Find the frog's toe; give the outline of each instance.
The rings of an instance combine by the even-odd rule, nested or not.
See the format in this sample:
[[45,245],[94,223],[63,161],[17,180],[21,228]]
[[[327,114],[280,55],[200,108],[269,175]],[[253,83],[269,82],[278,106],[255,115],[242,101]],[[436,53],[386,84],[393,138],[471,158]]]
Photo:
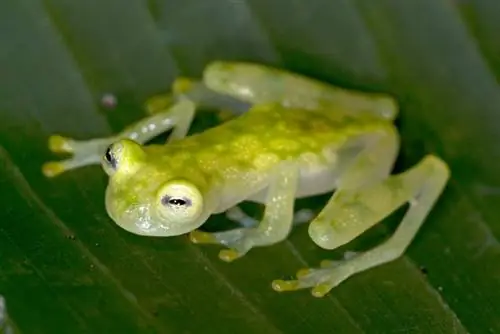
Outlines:
[[219,257],[222,261],[227,262],[231,262],[243,256],[246,253],[242,253],[235,249],[224,249],[219,252]]
[[42,173],[47,177],[54,177],[68,170],[88,165],[97,164],[101,163],[101,158],[109,144],[113,142],[113,138],[95,139],[84,141],[80,141],[58,135],[51,135],[48,140],[48,146],[51,151],[57,153],[68,153],[72,154],[72,157],[65,160],[48,162],[42,165]]
[[189,238],[192,243],[199,244],[216,244],[218,243],[216,239],[213,235],[212,233],[205,232],[197,230],[196,230],[189,232]]
[[54,177],[60,174],[66,170],[64,169],[66,169],[63,162],[49,161],[51,162],[44,163],[42,166],[42,173],[47,177]]
[[70,138],[67,138],[60,135],[53,135],[49,137],[48,142],[48,146],[51,151],[57,153],[72,153],[73,151],[73,145],[74,141]]
[[157,114],[166,110],[175,102],[174,97],[170,94],[159,94],[149,98],[145,103],[145,109],[147,113],[147,114],[152,115]]
[[77,168],[89,164],[83,160],[72,158],[64,160],[56,161],[51,161],[47,162],[42,165],[42,171],[43,175],[49,178],[55,177],[69,170]]
[[219,252],[219,258],[226,262],[230,262],[243,256],[253,247],[252,240],[249,234],[251,229],[241,228],[222,232],[212,233],[196,230],[191,232],[189,235],[191,242],[199,244],[213,244],[222,245],[228,247]]
[[274,280],[272,283],[272,288],[276,291],[280,292],[300,290],[302,289],[311,288],[311,294],[315,297],[322,297],[329,293],[331,289],[337,286],[349,276],[345,266],[342,265],[345,261],[322,261],[322,268],[308,268],[302,269],[297,272],[295,280]]

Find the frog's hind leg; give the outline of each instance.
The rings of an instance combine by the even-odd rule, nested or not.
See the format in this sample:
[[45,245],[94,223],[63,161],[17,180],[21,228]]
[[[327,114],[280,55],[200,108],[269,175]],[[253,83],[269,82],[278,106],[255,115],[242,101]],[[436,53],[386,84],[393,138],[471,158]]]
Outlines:
[[260,64],[240,62],[215,61],[208,65],[203,73],[204,83],[212,90],[252,104],[280,103],[284,106],[289,107],[318,110],[338,108],[353,115],[368,115],[389,120],[395,119],[398,113],[397,102],[390,95],[379,93],[369,93],[338,87],[301,75],[284,70]]
[[218,93],[208,88],[204,81],[183,77],[179,77],[174,82],[172,86],[173,94],[159,94],[152,97],[146,102],[146,109],[149,114],[154,114],[166,109],[172,104],[182,99],[187,99],[192,101],[200,108],[218,111],[217,116],[222,121],[226,121],[240,115],[249,109],[251,104],[224,94]]
[[414,167],[402,174],[391,176],[381,181],[359,188],[341,189],[337,191],[324,209],[311,224],[309,230],[310,235],[317,244],[326,249],[334,249],[348,242],[407,202],[409,203],[409,208],[396,232],[386,241],[380,245],[365,252],[358,253],[350,258],[342,261],[323,261],[320,269],[304,269],[298,272],[296,280],[275,280],[272,285],[276,291],[285,291],[312,288],[312,294],[317,297],[321,297],[328,293],[331,289],[353,275],[371,268],[394,260],[401,256],[418,231],[429,212],[442,192],[449,177],[449,171],[447,165],[437,157],[429,155]]

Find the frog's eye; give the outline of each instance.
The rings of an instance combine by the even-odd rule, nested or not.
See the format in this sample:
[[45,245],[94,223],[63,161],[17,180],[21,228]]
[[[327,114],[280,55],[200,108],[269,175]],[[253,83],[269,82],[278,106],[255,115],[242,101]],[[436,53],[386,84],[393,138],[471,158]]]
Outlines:
[[110,144],[107,148],[102,158],[102,166],[105,172],[109,175],[113,175],[116,171],[118,164],[117,153],[118,153],[114,144]]
[[102,165],[106,173],[111,176],[115,174],[116,172],[125,173],[133,172],[139,164],[144,159],[144,152],[139,144],[131,140],[124,139],[116,142],[108,146],[102,158]]
[[169,222],[176,224],[191,223],[199,217],[203,210],[203,198],[200,192],[195,186],[188,182],[180,180],[171,181],[162,186],[157,194],[158,202],[159,202],[158,209],[161,216],[163,217]]
[[112,150],[113,146],[113,144],[111,144],[106,150],[104,157],[105,162],[109,165],[110,168],[115,169],[116,169],[117,161]]

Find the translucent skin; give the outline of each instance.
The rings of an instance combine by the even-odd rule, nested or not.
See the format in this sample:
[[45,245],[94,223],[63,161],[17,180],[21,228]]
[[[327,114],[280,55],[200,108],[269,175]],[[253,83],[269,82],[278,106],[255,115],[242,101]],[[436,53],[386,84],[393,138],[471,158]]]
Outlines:
[[[323,168],[329,163],[337,148],[342,147],[347,143],[372,132],[394,132],[391,122],[373,117],[356,118],[345,114],[319,110],[309,111],[298,109],[285,108],[276,104],[268,104],[255,106],[242,116],[199,134],[185,138],[169,145],[149,145],[142,149],[145,155],[139,158],[135,155],[128,156],[122,163],[137,165],[133,173],[125,173],[126,177],[121,177],[120,170],[111,178],[107,192],[107,209],[116,222],[127,230],[127,224],[139,222],[148,228],[138,232],[155,236],[162,236],[186,233],[193,229],[174,231],[154,226],[162,223],[151,208],[155,208],[157,191],[165,182],[176,179],[188,181],[200,190],[211,211],[201,216],[206,220],[207,214],[224,211],[240,202],[242,197],[247,199],[270,176],[274,168],[286,160],[298,161],[303,171],[318,168]],[[192,225],[197,227],[205,222],[200,220]]]
[[[64,161],[47,163],[43,167],[44,174],[50,177],[71,169],[100,162],[109,178],[106,194],[106,209],[116,224],[125,230],[139,235],[164,237],[190,233],[191,242],[224,245],[218,256],[225,261],[232,261],[246,255],[252,248],[272,245],[286,239],[294,223],[294,202],[296,198],[336,191],[317,217],[310,219],[308,233],[317,246],[327,249],[334,249],[347,243],[406,203],[411,204],[399,227],[390,239],[378,246],[340,262],[324,261],[321,269],[299,270],[296,280],[274,280],[272,286],[276,291],[288,291],[311,287],[313,296],[321,297],[352,275],[396,259],[405,251],[442,192],[449,178],[449,170],[445,162],[433,155],[428,155],[406,172],[396,175],[389,175],[399,149],[399,136],[392,122],[397,115],[397,101],[384,94],[370,94],[342,89],[295,74],[257,64],[214,62],[205,69],[202,82],[179,77],[173,84],[173,94],[154,96],[145,105],[150,115],[113,137],[79,141],[55,135],[48,140],[52,151],[74,153],[73,158]],[[263,219],[256,225],[217,233],[208,233],[197,230],[212,214],[230,211],[245,199],[265,204]],[[225,123],[199,134],[186,136],[198,105],[214,106],[224,112]],[[152,138],[169,129],[173,130],[165,145],[142,145]],[[249,222],[248,218],[237,213],[235,220]]]

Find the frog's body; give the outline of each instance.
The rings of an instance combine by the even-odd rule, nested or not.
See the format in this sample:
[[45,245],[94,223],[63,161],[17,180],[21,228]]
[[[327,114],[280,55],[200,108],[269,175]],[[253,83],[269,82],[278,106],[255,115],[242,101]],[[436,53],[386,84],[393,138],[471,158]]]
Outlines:
[[[132,233],[150,236],[172,236],[191,232],[192,242],[221,244],[230,247],[219,254],[222,259],[229,261],[244,256],[252,247],[270,245],[285,239],[292,227],[294,199],[336,191],[322,212],[310,223],[309,234],[320,247],[332,249],[348,242],[405,203],[410,202],[410,208],[400,228],[392,238],[378,247],[339,264],[323,263],[331,269],[301,271],[296,281],[275,281],[273,286],[278,290],[291,290],[314,286],[314,294],[320,296],[353,274],[398,257],[406,248],[444,187],[449,175],[448,167],[437,157],[429,156],[408,172],[394,176],[388,176],[399,147],[398,134],[392,122],[396,115],[396,104],[391,98],[380,94],[365,94],[343,90],[285,72],[251,64],[231,64],[218,62],[207,67],[203,83],[180,79],[174,83],[174,96],[158,96],[148,101],[148,109],[153,115],[115,137],[79,142],[56,136],[50,139],[53,151],[74,152],[76,157],[63,163],[50,163],[43,168],[47,176],[83,165],[98,162],[105,151],[102,163],[110,178],[106,194],[106,208],[115,222]],[[266,205],[262,221],[258,226],[211,234],[195,230],[213,214],[226,212],[246,199]],[[248,112],[202,133],[186,137],[197,104],[214,104],[220,108],[236,107],[235,100],[220,100],[220,95],[234,98],[251,104]],[[168,128],[175,128],[166,145],[139,146]]]
[[[297,161],[300,173],[296,198],[320,194],[334,190],[338,157],[344,146],[352,151],[361,147],[362,142],[370,133],[385,132],[395,134],[392,123],[382,119],[372,118],[358,118],[340,113],[324,112],[317,110],[307,111],[281,107],[277,105],[259,105],[238,118],[206,131],[169,145],[151,145],[143,148],[152,158],[145,168],[144,174],[170,173],[177,177],[184,174],[184,178],[195,175],[211,188],[217,188],[220,202],[215,212],[223,212],[237,204],[241,199],[234,197],[240,197],[265,204],[265,189],[254,194],[252,184],[263,184],[277,164],[285,160]],[[235,196],[235,190],[242,188],[240,196]],[[138,182],[132,178],[131,183]]]

